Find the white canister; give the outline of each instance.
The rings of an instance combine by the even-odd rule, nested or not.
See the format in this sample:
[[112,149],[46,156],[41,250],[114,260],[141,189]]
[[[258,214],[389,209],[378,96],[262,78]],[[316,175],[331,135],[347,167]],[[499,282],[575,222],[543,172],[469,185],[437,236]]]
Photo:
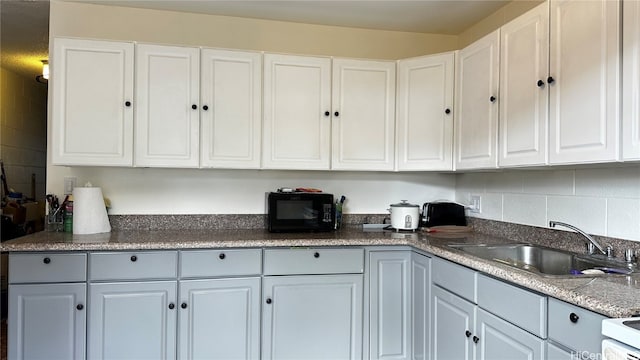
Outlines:
[[401,200],[401,203],[394,204],[390,204],[391,225],[394,229],[403,230],[414,230],[418,228],[420,219],[419,209],[418,205],[411,204],[406,201],[408,200]]

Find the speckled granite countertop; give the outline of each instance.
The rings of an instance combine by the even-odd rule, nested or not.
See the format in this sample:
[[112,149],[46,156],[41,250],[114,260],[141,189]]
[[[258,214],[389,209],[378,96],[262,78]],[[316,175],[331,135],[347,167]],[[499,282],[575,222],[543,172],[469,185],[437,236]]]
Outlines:
[[85,235],[74,235],[66,233],[42,232],[20,238],[0,244],[0,251],[18,252],[31,251],[88,251],[184,249],[259,247],[356,246],[410,246],[483,272],[493,276],[611,317],[625,317],[640,315],[640,274],[629,276],[586,277],[580,276],[566,278],[544,277],[492,261],[484,260],[448,247],[447,245],[455,243],[484,244],[512,242],[504,238],[476,233],[466,234],[450,234],[439,236],[418,233],[412,234],[375,231],[365,232],[359,229],[350,229],[332,233],[290,234],[279,234],[269,233],[263,230],[205,230],[119,231],[105,234]]

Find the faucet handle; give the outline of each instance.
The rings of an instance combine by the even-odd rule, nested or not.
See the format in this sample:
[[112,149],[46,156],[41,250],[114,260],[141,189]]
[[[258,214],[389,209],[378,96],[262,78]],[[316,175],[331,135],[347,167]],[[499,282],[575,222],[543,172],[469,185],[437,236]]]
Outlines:
[[635,262],[636,258],[636,256],[633,249],[626,249],[624,254],[624,258],[625,262],[630,263],[631,263]]
[[611,259],[614,258],[614,250],[612,246],[611,245],[607,245],[606,250],[606,254],[607,258]]
[[587,247],[587,252],[589,255],[593,255],[594,254],[596,249],[594,244],[590,242],[588,242],[586,243]]

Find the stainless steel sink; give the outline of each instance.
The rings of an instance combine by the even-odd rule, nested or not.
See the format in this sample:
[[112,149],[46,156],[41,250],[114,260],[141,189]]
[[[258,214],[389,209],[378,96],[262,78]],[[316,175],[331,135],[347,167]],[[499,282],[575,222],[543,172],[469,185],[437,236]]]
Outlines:
[[452,244],[451,247],[480,258],[497,262],[546,276],[572,276],[579,275],[586,270],[601,270],[605,274],[590,274],[588,275],[629,274],[634,270],[627,267],[625,263],[583,256],[570,252],[558,250],[536,245],[522,244],[498,245],[468,245]]

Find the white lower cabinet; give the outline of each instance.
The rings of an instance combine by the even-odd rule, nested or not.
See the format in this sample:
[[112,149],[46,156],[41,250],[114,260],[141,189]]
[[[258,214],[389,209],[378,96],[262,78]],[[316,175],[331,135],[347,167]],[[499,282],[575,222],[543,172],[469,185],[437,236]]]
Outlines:
[[578,359],[574,356],[575,352],[571,352],[564,349],[550,342],[547,342],[547,355],[546,360],[575,360]]
[[221,360],[240,359],[259,359],[260,339],[260,277],[251,278],[231,278],[187,280],[179,282],[180,304],[178,327],[178,359],[217,359]]
[[176,355],[176,332],[177,308],[176,304],[177,290],[176,281],[152,281],[142,282],[97,283],[89,285],[89,297],[90,303],[88,324],[88,359],[174,359]]
[[437,286],[433,286],[431,290],[432,296],[432,360],[454,360],[452,359],[464,360],[473,358],[472,335],[475,331],[476,306],[472,303],[444,290]]
[[601,353],[601,343],[604,338],[601,333],[601,324],[605,317],[574,305],[552,298],[549,301],[549,339],[557,344],[567,348],[570,353],[574,355],[576,359],[596,359]]
[[262,360],[281,359],[361,359],[362,344],[362,274],[342,274],[338,275],[266,276],[263,281],[263,311]]
[[85,359],[86,312],[84,308],[86,303],[86,284],[76,283],[67,284],[59,283],[46,284],[9,285],[9,309],[8,354],[8,359]]
[[[432,360],[461,360],[466,359],[489,360],[501,359],[510,360],[541,360],[545,358],[545,341],[513,324],[519,321],[508,312],[502,312],[506,318],[499,317],[482,308],[483,290],[500,291],[500,286],[489,287],[491,282],[478,281],[477,273],[458,265],[438,259],[433,261],[433,272],[438,275],[438,281],[432,287]],[[493,294],[494,298],[515,296],[514,303],[528,299],[526,294],[515,295],[520,289],[501,282],[505,289],[498,294]],[[450,291],[455,291],[458,284],[471,284],[472,289],[465,288],[471,296],[471,302]],[[546,318],[546,311],[540,315],[539,323]],[[534,301],[540,296],[529,292]],[[452,283],[451,288],[446,288],[448,283]]]
[[[544,355],[545,341],[502,319],[489,313],[481,308],[478,308],[476,320],[476,330],[478,339],[476,350],[475,359],[484,360],[495,360],[499,359],[512,360],[521,359],[523,360],[544,359]],[[472,341],[476,342],[475,336]]]
[[11,253],[9,257],[8,272],[9,284],[7,334],[7,351],[8,359],[16,360],[27,359],[71,359],[78,360],[85,359],[87,305],[86,296],[86,270],[87,256],[83,253],[64,254],[58,253]]
[[364,311],[368,319],[368,337],[365,343],[369,345],[365,351],[365,359],[428,359],[429,341],[429,322],[430,258],[426,256],[407,250],[405,251],[373,251],[369,252],[368,290],[368,311]]

